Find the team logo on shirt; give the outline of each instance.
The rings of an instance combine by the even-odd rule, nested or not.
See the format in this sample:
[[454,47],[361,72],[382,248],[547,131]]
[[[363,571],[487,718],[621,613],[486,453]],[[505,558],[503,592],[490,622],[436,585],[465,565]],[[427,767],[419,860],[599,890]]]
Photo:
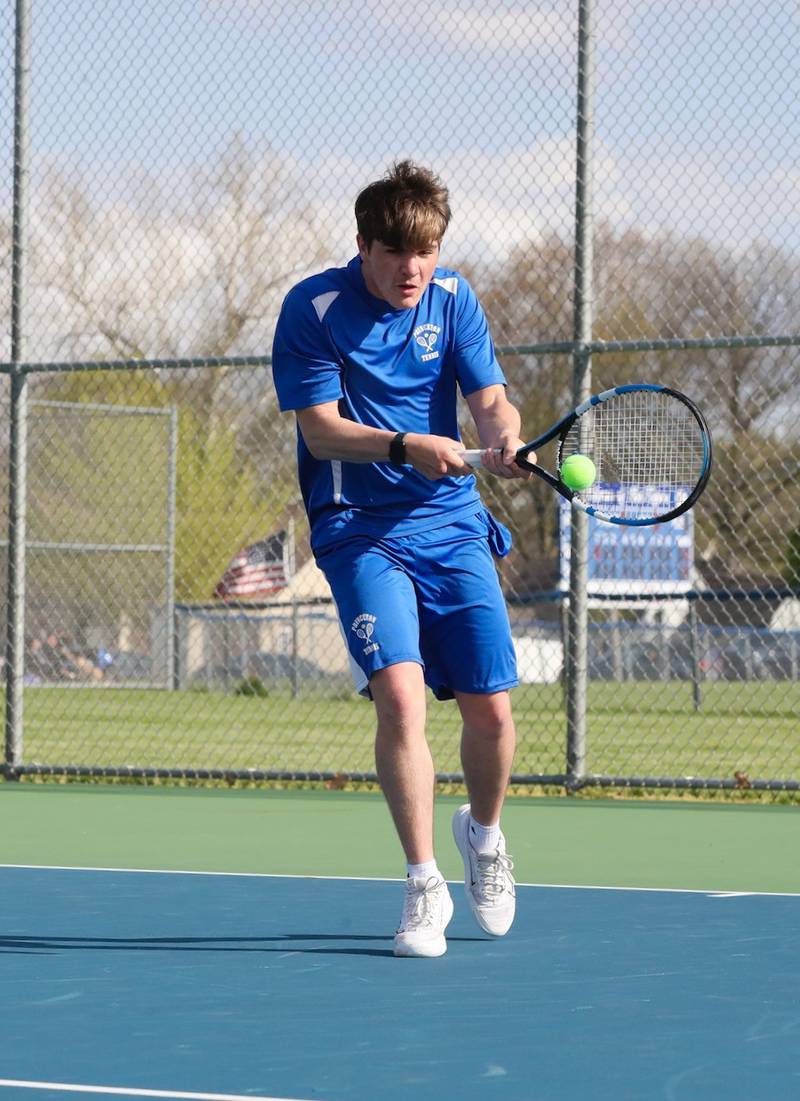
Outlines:
[[365,655],[374,652],[380,648],[379,644],[372,641],[376,616],[368,613],[361,613],[354,621],[351,628],[358,638],[366,642],[363,652]]
[[421,356],[421,361],[428,361],[439,357],[439,352],[434,350],[441,327],[431,323],[425,323],[415,329],[413,334],[417,344],[426,350]]

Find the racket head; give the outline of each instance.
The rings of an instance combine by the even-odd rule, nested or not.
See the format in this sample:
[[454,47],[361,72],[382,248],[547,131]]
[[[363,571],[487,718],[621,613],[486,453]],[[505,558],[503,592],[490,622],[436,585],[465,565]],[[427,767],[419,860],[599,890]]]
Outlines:
[[708,482],[712,463],[712,437],[702,413],[688,397],[671,387],[640,383],[610,389],[589,399],[574,411],[574,416],[565,420],[558,436],[558,470],[568,455],[581,454],[591,458],[598,472],[593,486],[564,493],[577,507],[607,522],[636,526],[660,523],[676,518],[693,506]]

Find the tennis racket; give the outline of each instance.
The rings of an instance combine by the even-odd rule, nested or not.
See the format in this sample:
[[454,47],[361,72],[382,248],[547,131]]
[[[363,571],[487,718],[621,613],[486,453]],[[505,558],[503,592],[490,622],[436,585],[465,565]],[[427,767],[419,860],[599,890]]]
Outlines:
[[[688,397],[670,387],[641,383],[620,386],[592,396],[553,425],[549,430],[520,449],[516,456],[517,465],[536,474],[576,507],[606,522],[635,526],[657,524],[677,517],[694,505],[708,481],[712,462],[712,444],[709,429],[701,412]],[[557,472],[569,455],[584,455],[593,461],[597,474],[592,486],[573,490],[556,474],[529,460],[528,455],[557,439]],[[484,450],[468,450],[462,453],[467,464],[479,468]]]

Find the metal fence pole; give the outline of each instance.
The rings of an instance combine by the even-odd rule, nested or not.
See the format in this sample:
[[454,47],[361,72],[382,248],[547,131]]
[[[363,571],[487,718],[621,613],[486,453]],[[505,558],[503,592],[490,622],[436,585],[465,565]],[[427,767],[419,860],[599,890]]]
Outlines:
[[25,646],[25,579],[27,439],[27,378],[23,368],[25,360],[25,311],[28,217],[30,71],[31,67],[30,20],[30,0],[16,0],[13,210],[12,233],[11,334],[8,552],[7,591],[5,758],[6,776],[13,776],[13,769],[22,763],[23,745],[23,693]]
[[[593,179],[592,152],[593,121],[593,0],[579,0],[576,146],[574,337],[576,345],[573,361],[573,397],[576,404],[591,395],[591,352],[585,350],[592,338],[593,259],[592,190]],[[586,737],[588,618],[587,589],[588,561],[588,517],[582,511],[572,510],[567,652],[567,787],[577,787],[585,774],[586,756]]]
[[292,658],[291,681],[291,690],[293,698],[297,698],[299,691],[298,656],[299,628],[298,602],[293,598],[292,603],[291,633],[292,639],[291,650]]
[[689,603],[688,619],[690,636],[690,647],[692,678],[693,708],[695,712],[699,711],[702,705],[702,689],[701,685],[702,675],[696,602],[692,600]]
[[166,537],[167,550],[166,561],[166,602],[165,629],[167,633],[166,660],[166,685],[173,689],[177,688],[179,651],[175,605],[176,521],[176,502],[178,423],[177,409],[173,406],[170,411],[168,446],[168,477],[167,500]]

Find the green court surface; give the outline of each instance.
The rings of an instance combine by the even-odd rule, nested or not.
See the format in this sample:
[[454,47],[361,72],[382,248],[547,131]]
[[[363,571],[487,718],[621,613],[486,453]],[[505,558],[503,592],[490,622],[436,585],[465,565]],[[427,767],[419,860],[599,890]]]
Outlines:
[[[0,864],[402,878],[406,868],[384,803],[379,793],[189,789],[108,785],[0,783]],[[800,893],[800,807],[787,806],[594,799],[512,797],[507,800],[502,823],[520,883],[726,891]],[[450,816],[459,799],[449,796],[437,799],[437,854],[444,876],[457,880],[464,872],[450,835]]]

